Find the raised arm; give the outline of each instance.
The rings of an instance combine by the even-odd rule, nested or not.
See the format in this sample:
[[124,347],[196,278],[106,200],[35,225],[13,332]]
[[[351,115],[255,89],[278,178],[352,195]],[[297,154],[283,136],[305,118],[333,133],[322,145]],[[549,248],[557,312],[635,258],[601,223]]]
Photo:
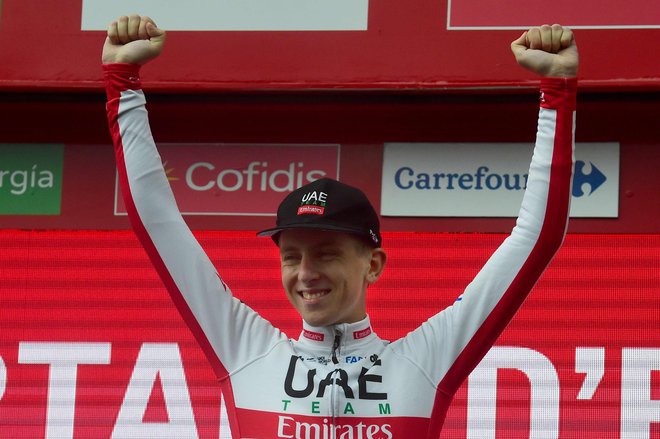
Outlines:
[[116,158],[120,185],[132,226],[138,238],[145,249],[175,304],[214,368],[218,377],[222,378],[264,352],[277,342],[282,340],[283,335],[232,295],[217,273],[211,262],[185,223],[178,209],[166,176],[150,130],[139,74],[140,66],[161,53],[165,39],[165,31],[159,30],[149,17],[130,16],[118,19],[109,26],[102,59],[108,102],[106,107]]
[[577,51],[572,32],[568,29],[556,25],[530,29],[512,43],[512,50],[520,65],[544,76],[541,82],[541,100],[535,149],[530,167],[528,183],[515,228],[453,305],[430,319],[407,337],[392,345],[394,349],[425,372],[438,389],[435,409],[442,411],[460,385],[490,348],[512,318],[560,247],[565,234],[568,219],[573,163],[574,114],[576,97]]

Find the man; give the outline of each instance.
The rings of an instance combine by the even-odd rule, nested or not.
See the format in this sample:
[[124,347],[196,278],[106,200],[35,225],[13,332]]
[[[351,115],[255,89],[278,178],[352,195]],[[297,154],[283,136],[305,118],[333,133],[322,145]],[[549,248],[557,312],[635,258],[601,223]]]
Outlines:
[[511,44],[514,55],[521,65],[543,76],[539,127],[527,188],[516,227],[453,305],[439,313],[404,338],[391,343],[384,342],[372,331],[365,306],[367,287],[378,279],[385,266],[377,215],[361,191],[329,179],[316,181],[290,194],[279,207],[276,227],[260,233],[272,237],[280,248],[283,286],[290,301],[303,318],[303,330],[299,340],[291,340],[245,305],[233,297],[181,218],[170,190],[148,126],[144,95],[140,91],[139,66],[160,55],[166,36],[148,17],[122,17],[109,26],[103,59],[108,98],[107,110],[122,188],[132,225],[175,303],[218,376],[231,428],[231,438],[373,439],[378,438],[437,438],[454,392],[498,338],[562,243],[567,223],[572,173],[574,116],[578,59],[572,31],[557,25],[530,29]]

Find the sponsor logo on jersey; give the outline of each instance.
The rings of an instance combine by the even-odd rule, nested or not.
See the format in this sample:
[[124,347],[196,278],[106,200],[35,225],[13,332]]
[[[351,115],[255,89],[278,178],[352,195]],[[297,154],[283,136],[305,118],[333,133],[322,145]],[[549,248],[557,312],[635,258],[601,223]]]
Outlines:
[[[312,395],[322,399],[328,387],[337,386],[342,389],[345,397],[349,399],[372,400],[387,400],[387,393],[378,391],[384,389],[383,377],[377,373],[377,366],[381,365],[380,360],[375,361],[370,369],[362,367],[357,380],[357,386],[350,382],[352,379],[345,370],[338,368],[327,373],[326,377],[320,380],[315,379],[318,369],[311,369],[307,366],[300,368],[301,372],[297,375],[297,367],[298,361],[303,361],[299,356],[291,355],[284,384],[284,390],[287,395],[294,398],[306,398]],[[357,388],[357,395],[353,391]]]
[[335,424],[327,418],[314,422],[301,422],[289,416],[279,415],[278,428],[277,433],[279,438],[295,438],[318,439],[347,438],[378,438],[389,439],[393,438],[391,424],[387,423],[380,424],[360,422],[355,425],[345,424]]
[[311,331],[304,329],[303,332],[303,336],[308,339],[320,342],[324,340],[324,334]]
[[372,332],[371,327],[368,327],[364,329],[359,331],[354,331],[353,334],[353,338],[357,340],[357,339],[361,339],[366,337],[370,335]]

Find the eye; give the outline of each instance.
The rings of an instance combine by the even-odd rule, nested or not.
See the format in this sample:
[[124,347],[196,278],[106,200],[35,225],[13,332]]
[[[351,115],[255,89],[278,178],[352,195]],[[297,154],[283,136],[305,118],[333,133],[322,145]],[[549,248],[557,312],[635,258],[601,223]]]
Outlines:
[[324,250],[319,253],[319,257],[323,260],[331,260],[337,258],[339,254],[337,251],[333,250]]
[[285,253],[281,254],[281,261],[284,263],[292,263],[296,262],[300,260],[300,256],[298,254],[294,253]]

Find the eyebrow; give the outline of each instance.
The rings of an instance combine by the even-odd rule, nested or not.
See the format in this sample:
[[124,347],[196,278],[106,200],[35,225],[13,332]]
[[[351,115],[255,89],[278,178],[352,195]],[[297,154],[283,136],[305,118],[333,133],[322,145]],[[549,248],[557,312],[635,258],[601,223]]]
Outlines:
[[[332,248],[334,249],[339,247],[334,239],[328,239],[330,240],[323,241],[312,247],[316,250],[322,250]],[[300,247],[290,245],[285,247],[280,247],[280,253],[290,252],[295,251],[300,251]]]

